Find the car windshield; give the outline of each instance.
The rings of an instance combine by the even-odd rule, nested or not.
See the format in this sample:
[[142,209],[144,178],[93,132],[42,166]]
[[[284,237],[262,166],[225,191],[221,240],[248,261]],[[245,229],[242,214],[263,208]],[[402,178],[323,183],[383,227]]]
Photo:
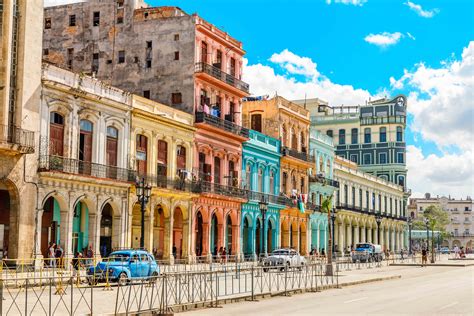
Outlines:
[[368,249],[372,247],[371,246],[370,244],[357,244],[356,248],[364,248]]
[[272,255],[288,255],[288,251],[282,250],[276,250],[272,252]]
[[112,253],[109,257],[109,261],[114,262],[123,262],[128,261],[130,257],[129,254],[121,253]]

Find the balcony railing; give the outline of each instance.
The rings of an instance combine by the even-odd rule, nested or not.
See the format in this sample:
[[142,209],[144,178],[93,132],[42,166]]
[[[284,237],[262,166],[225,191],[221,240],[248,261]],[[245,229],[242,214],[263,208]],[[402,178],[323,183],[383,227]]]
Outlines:
[[206,113],[202,112],[196,112],[196,118],[195,123],[205,123],[224,130],[243,137],[249,138],[249,130],[246,128],[238,125],[234,123]]
[[373,215],[379,214],[383,217],[388,219],[405,220],[407,219],[404,216],[387,213],[378,213],[370,210],[366,208],[362,208],[358,206],[353,206],[355,205],[344,203],[340,203],[336,205],[336,209],[342,209],[350,211],[359,212],[357,213]]
[[266,199],[264,200],[270,203],[287,206],[291,206],[295,205],[295,204],[292,199],[285,196],[279,195],[275,195],[258,192],[252,191],[247,191],[248,193],[248,199],[251,201],[261,201],[263,196]]
[[315,162],[315,158],[314,156],[307,153],[298,151],[294,149],[289,148],[284,146],[282,146],[281,150],[282,154],[286,156],[290,156],[304,161],[311,162]]
[[165,176],[159,175],[142,174],[138,174],[137,177],[139,179],[144,179],[146,183],[152,186],[152,187],[166,189],[188,192],[199,193],[200,191],[199,186],[197,181],[190,181],[185,179],[177,178],[173,179]]
[[58,156],[40,156],[38,170],[40,172],[45,172],[50,171],[88,176],[99,178],[109,179],[128,182],[134,182],[136,179],[136,172],[133,170],[104,165],[73,159],[66,158]]
[[34,143],[34,132],[25,130],[14,126],[0,125],[0,142],[5,142],[11,144],[18,145],[21,152],[28,153],[33,153],[35,144]]
[[339,182],[335,180],[327,178],[323,176],[319,175],[310,175],[309,178],[309,182],[317,183],[321,183],[323,185],[328,185],[337,188],[339,188]]
[[238,187],[219,184],[206,181],[199,181],[198,184],[198,193],[209,193],[238,198],[247,199],[247,191]]
[[195,64],[195,72],[198,73],[202,72],[207,74],[238,89],[247,93],[249,93],[249,84],[246,83],[236,78],[232,75],[224,72],[219,68],[212,65],[206,63],[200,62]]

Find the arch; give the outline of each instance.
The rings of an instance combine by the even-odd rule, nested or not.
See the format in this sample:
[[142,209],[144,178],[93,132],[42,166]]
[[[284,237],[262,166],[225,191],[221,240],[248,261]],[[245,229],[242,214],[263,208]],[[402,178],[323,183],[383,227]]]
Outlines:
[[261,240],[263,236],[262,231],[262,222],[260,217],[257,217],[255,220],[255,243],[254,241],[255,249],[255,254],[260,255],[263,251],[262,252],[262,247],[263,245]]
[[90,224],[90,211],[91,213],[90,203],[87,203],[85,198],[80,198],[75,204],[73,208],[72,235],[72,248],[71,248],[73,252],[84,252],[89,246],[89,237],[95,235],[94,228],[94,223]]
[[196,246],[195,252],[197,257],[198,257],[202,256],[203,252],[203,245],[204,247],[203,240],[203,218],[202,213],[199,209],[196,214],[195,227],[195,248]]
[[166,226],[165,228],[166,223],[165,218],[169,218],[169,213],[166,212],[162,204],[157,204],[153,210],[154,214],[153,219],[153,253],[156,259],[163,259],[165,252],[165,234]]
[[244,255],[249,256],[252,252],[252,247],[251,249],[252,242],[250,237],[251,235],[251,217],[247,214],[243,216],[242,223],[242,248]]
[[225,243],[226,253],[230,255],[232,254],[233,236],[232,217],[230,213],[229,212],[226,216],[226,221],[225,239]]
[[281,240],[280,242],[281,248],[286,248],[290,247],[289,240],[290,235],[290,230],[289,219],[287,218],[280,220],[280,225],[281,227],[280,232]]
[[180,207],[176,207],[174,210],[173,219],[172,245],[172,253],[175,259],[181,259],[183,254],[183,215],[182,211]]
[[215,212],[211,215],[210,236],[210,249],[213,255],[216,256],[218,251],[220,242],[219,237],[219,226],[218,217]]
[[276,248],[277,228],[276,221],[272,216],[267,219],[266,229],[267,231],[267,245],[266,249],[268,253],[272,252]]
[[102,209],[101,213],[100,230],[100,252],[102,257],[107,257],[112,250],[112,240],[114,235],[113,220],[113,213],[114,213],[112,205],[110,203],[106,203]]
[[[132,234],[131,247],[136,248],[140,248],[141,234],[141,220],[142,218],[140,202],[136,202],[133,206],[132,211]],[[149,227],[150,223],[150,215],[149,217],[150,211],[147,205],[145,209],[145,220],[144,245],[146,249],[150,246],[149,244],[150,230],[146,228]]]

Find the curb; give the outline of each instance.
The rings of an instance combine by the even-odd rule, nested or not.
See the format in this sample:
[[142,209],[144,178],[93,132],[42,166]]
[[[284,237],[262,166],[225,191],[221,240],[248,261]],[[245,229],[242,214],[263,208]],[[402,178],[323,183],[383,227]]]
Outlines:
[[[447,264],[427,264],[424,266],[433,267],[463,267],[474,266],[474,263],[456,264],[449,264],[445,263]],[[390,266],[415,266],[421,267],[421,264],[404,264],[398,263],[400,264],[390,264]]]
[[391,280],[396,279],[400,279],[403,277],[400,275],[391,275],[393,276],[382,277],[369,279],[357,281],[355,281],[344,283],[340,283],[339,286],[341,287],[358,285],[370,283],[375,282]]

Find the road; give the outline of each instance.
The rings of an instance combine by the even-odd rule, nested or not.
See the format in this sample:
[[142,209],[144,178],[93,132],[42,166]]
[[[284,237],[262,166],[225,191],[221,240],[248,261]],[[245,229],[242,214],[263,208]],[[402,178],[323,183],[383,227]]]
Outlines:
[[245,302],[225,305],[220,308],[201,310],[186,312],[186,316],[199,315],[314,315],[453,315],[474,315],[474,266],[461,268],[447,267],[406,267],[396,270],[402,275],[402,279],[378,282],[325,291],[318,293],[311,293],[296,295],[289,297],[276,297],[255,302]]

